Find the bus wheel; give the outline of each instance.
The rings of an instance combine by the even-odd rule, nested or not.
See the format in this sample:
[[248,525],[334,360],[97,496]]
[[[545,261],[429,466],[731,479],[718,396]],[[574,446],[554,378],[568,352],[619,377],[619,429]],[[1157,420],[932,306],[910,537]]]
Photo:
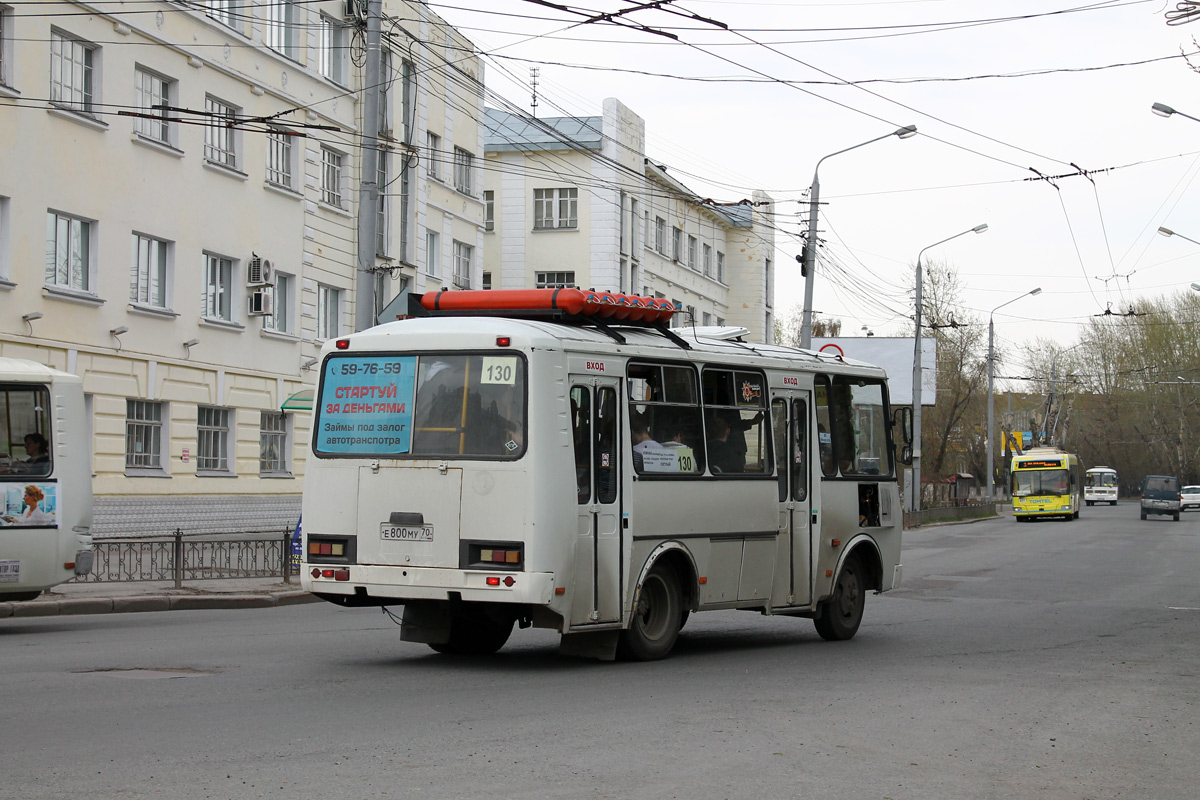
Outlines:
[[463,608],[456,613],[452,622],[449,640],[444,643],[429,643],[430,647],[437,652],[447,654],[472,655],[490,655],[502,648],[509,638],[515,621],[512,616],[501,611],[491,612],[487,609],[477,608]]
[[661,564],[656,564],[649,572],[639,592],[630,627],[621,633],[617,654],[624,659],[645,661],[661,659],[668,655],[676,642],[683,618],[682,600],[678,577],[673,570]]
[[833,597],[822,605],[814,621],[818,634],[827,641],[848,640],[856,634],[861,622],[865,606],[865,574],[857,556],[851,556],[845,563],[835,583]]

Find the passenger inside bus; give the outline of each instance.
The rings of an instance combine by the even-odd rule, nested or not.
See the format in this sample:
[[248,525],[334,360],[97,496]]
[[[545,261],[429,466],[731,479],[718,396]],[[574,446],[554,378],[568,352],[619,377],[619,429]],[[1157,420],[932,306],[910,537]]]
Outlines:
[[740,455],[737,447],[731,439],[731,429],[728,418],[721,412],[709,412],[709,430],[712,436],[706,443],[708,462],[710,470],[715,474],[743,473],[745,464],[744,456]]

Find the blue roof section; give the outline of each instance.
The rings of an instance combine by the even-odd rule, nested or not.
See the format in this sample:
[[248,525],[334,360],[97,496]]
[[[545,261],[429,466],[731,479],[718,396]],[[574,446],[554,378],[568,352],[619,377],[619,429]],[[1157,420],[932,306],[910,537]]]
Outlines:
[[535,119],[494,109],[486,108],[485,113],[485,149],[489,151],[528,151],[533,150],[600,149],[603,138],[602,132],[603,126],[602,117],[560,117]]

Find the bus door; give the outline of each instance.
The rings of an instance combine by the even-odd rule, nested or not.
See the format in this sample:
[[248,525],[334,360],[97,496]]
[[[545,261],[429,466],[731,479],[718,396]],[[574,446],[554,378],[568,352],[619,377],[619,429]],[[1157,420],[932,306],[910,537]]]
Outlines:
[[802,606],[811,603],[811,561],[812,535],[809,463],[809,393],[791,391],[774,395],[772,401],[772,419],[778,480],[780,547],[777,563],[786,567],[777,570],[771,600],[775,606]]
[[621,572],[621,487],[619,433],[619,379],[580,376],[572,380],[570,396],[577,490],[578,525],[575,549],[571,627],[595,623],[620,622]]

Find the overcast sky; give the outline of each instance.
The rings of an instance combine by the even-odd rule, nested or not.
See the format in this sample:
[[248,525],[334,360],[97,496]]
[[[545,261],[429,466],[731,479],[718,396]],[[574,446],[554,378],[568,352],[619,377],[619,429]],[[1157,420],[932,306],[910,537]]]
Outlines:
[[[1200,78],[1179,54],[1199,50],[1200,22],[1169,27],[1165,15],[1175,0],[1005,0],[882,0],[878,2],[755,2],[751,0],[679,0],[667,6],[712,22],[643,9],[620,19],[679,36],[678,42],[654,33],[599,23],[570,27],[583,17],[521,0],[453,0],[429,5],[486,53],[487,87],[523,110],[530,111],[529,68],[540,68],[538,117],[599,114],[604,97],[616,97],[646,121],[648,154],[700,195],[731,202],[762,188],[778,201],[777,307],[781,314],[803,302],[803,282],[796,264],[815,165],[822,157],[915,123],[920,133],[904,141],[891,137],[825,160],[820,168],[821,232],[827,260],[816,276],[814,309],[842,320],[844,334],[857,335],[864,324],[878,335],[899,335],[911,324],[913,267],[921,249],[985,222],[990,228],[926,250],[925,259],[952,263],[965,287],[964,302],[985,324],[993,308],[1039,286],[1043,293],[1010,304],[994,315],[998,343],[1021,343],[1042,335],[1070,345],[1093,314],[1127,310],[1133,301],[1181,292],[1200,279],[1200,245],[1156,234],[1161,225],[1200,242],[1200,122],[1151,114],[1154,101],[1200,118]],[[611,12],[633,6],[635,1],[577,0],[574,9]],[[1076,173],[1076,166],[1091,173],[1047,181],[1027,179]]]

